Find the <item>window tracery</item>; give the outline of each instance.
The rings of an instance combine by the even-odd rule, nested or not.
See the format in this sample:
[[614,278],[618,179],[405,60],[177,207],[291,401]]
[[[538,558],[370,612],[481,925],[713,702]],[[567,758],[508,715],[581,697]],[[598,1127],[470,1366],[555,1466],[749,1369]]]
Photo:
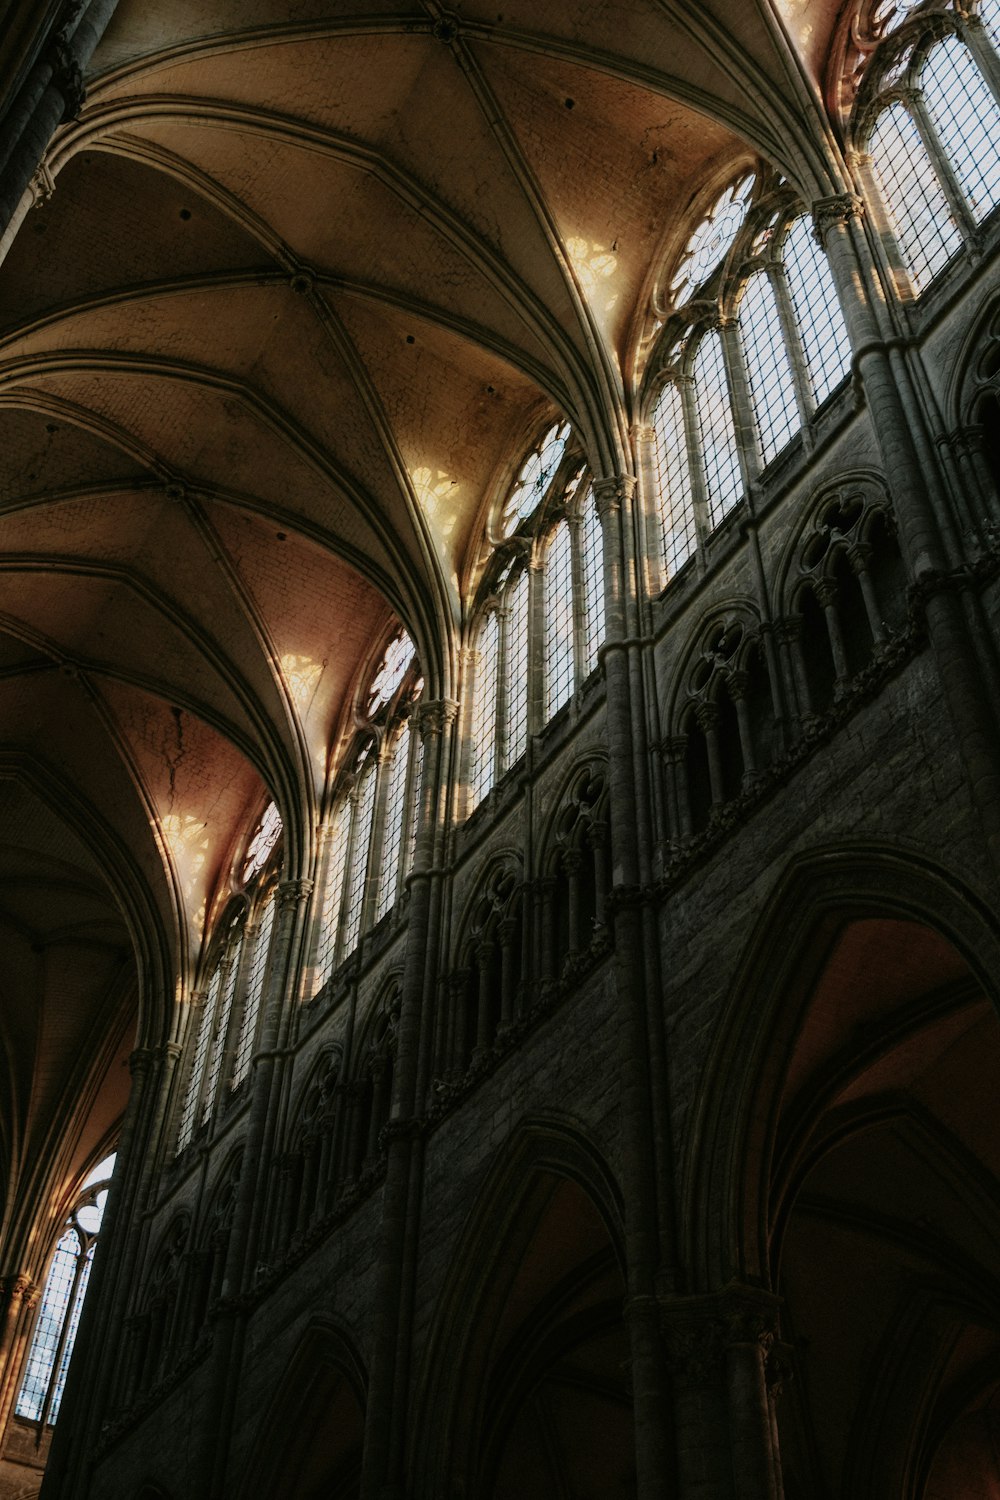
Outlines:
[[[199,1131],[208,1125],[218,1102],[225,1069],[229,1060],[229,1090],[236,1091],[248,1077],[266,979],[275,912],[276,884],[281,855],[282,819],[274,802],[270,801],[259,820],[237,867],[242,894],[226,909],[209,946],[213,959],[200,1013],[190,1035],[176,1141],[176,1152],[184,1152]],[[234,1037],[234,1017],[238,1012],[239,1024]]]
[[56,1424],[89,1280],[96,1246],[103,1222],[109,1186],[117,1157],[114,1152],[100,1161],[84,1180],[53,1255],[44,1286],[15,1409],[17,1416],[42,1428]]
[[528,737],[564,707],[594,669],[605,630],[603,552],[601,527],[584,461],[567,423],[554,424],[523,461],[515,483],[499,508],[494,533],[494,551],[486,570],[472,636],[467,812],[471,812],[525,753]]
[[[743,499],[746,485],[775,460],[848,374],[850,355],[848,336],[829,264],[813,235],[812,224],[775,174],[763,168],[739,178],[723,197],[727,206],[725,248],[699,261],[692,251],[700,231],[692,235],[670,287],[683,286],[684,297],[670,308],[647,382],[651,394],[651,475],[660,519],[662,556],[668,581],[676,575]],[[695,266],[709,268],[697,289],[687,284]],[[701,225],[712,244],[715,207]]]
[[964,245],[976,243],[978,227],[1000,202],[1000,61],[997,57],[996,0],[988,0],[974,13],[940,2],[931,4],[874,6],[854,28],[856,95],[853,131],[868,160],[872,186],[880,200],[914,293],[920,296]]
[[422,763],[420,736],[411,729],[410,717],[424,687],[412,640],[402,628],[393,635],[361,696],[365,711],[358,714],[358,731],[348,751],[353,758],[350,770],[341,773],[327,827],[325,869],[321,874],[322,896],[315,953],[317,990],[324,988],[340,965],[355,952],[367,927],[383,920],[401,901],[413,856]]

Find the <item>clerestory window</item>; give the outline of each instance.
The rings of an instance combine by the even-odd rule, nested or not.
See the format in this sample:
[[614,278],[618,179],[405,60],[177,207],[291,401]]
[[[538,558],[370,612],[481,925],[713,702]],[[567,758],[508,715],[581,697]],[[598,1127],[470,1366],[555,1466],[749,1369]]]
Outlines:
[[190,1144],[196,1133],[210,1121],[221,1096],[224,1077],[230,1092],[239,1088],[249,1076],[267,978],[275,915],[282,821],[275,803],[271,800],[256,824],[232,878],[239,894],[228,907],[209,944],[211,959],[200,1011],[189,1038],[176,1145],[178,1154]]
[[651,477],[660,521],[663,565],[669,583],[743,499],[747,485],[783,452],[848,374],[851,347],[828,261],[816,241],[809,216],[796,209],[786,186],[762,169],[729,185],[690,236],[670,283],[667,321],[651,369]]
[[362,725],[350,748],[346,767],[340,772],[325,835],[321,879],[322,898],[315,952],[317,990],[327,983],[340,964],[356,951],[365,930],[387,916],[400,902],[413,858],[422,761],[422,742],[410,718],[424,687],[413,643],[405,630],[395,632],[358,699],[358,717]]
[[868,17],[867,47],[871,55],[857,97],[855,134],[867,152],[873,185],[884,207],[887,222],[915,296],[923,292],[965,245],[976,242],[978,227],[1000,202],[1000,59],[997,55],[1000,4],[987,0],[976,17],[950,8],[875,7]]
[[56,1423],[92,1268],[94,1253],[103,1222],[108,1190],[116,1159],[114,1152],[97,1164],[85,1178],[54,1252],[42,1294],[16,1406],[17,1416],[42,1428]]
[[585,462],[568,424],[559,421],[548,428],[523,461],[516,479],[499,507],[492,535],[492,554],[486,568],[475,618],[468,716],[468,813],[475,809],[493,786],[523,758],[529,737],[561,710],[595,669],[605,632],[603,548],[601,527]]

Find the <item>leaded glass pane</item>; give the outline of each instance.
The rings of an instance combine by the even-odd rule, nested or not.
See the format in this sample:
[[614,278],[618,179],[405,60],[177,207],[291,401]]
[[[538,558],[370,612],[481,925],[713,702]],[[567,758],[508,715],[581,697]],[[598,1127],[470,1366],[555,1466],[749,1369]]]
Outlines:
[[329,854],[317,960],[317,977],[320,984],[324,983],[332,971],[336,960],[336,946],[345,879],[347,857],[352,817],[352,802],[345,798],[336,809],[331,826]]
[[255,1037],[266,971],[275,911],[275,893],[273,888],[266,900],[259,920],[248,977],[246,995],[234,1062],[232,1088],[238,1087],[248,1075]]
[[409,723],[405,721],[397,739],[389,772],[389,780],[386,797],[379,890],[376,913],[376,921],[386,914],[395,902],[398,885],[400,859],[402,848],[403,823],[409,750]]
[[480,633],[478,649],[478,662],[475,675],[471,736],[470,804],[473,809],[493,785],[495,773],[500,632],[497,614],[492,611],[484,620]]
[[212,1047],[209,1075],[202,1103],[202,1123],[209,1117],[214,1106],[225,1051],[243,944],[243,930],[241,929],[226,958],[226,970],[222,1004],[217,1021]]
[[77,1261],[82,1249],[80,1239],[75,1230],[68,1228],[59,1241],[46,1281],[39,1312],[29,1352],[26,1370],[16,1408],[17,1414],[27,1420],[38,1421],[41,1416],[63,1326],[72,1293]]
[[191,1068],[188,1078],[177,1143],[177,1150],[181,1151],[188,1145],[193,1135],[198,1095],[208,1056],[209,1043],[221,984],[221,967],[217,966],[211,980],[199,1020]]
[[664,556],[668,579],[678,572],[694,551],[696,538],[693,497],[686,439],[682,393],[675,383],[670,382],[663,387],[653,414],[652,425],[654,434],[653,460],[663,534]]
[[407,838],[406,860],[404,874],[412,867],[418,830],[420,810],[424,748],[422,736],[418,733],[416,737],[414,761],[409,808],[409,824]]
[[260,823],[248,847],[243,868],[243,880],[248,883],[264,866],[282,831],[282,821],[275,803],[272,801],[265,810]]
[[769,463],[786,445],[801,425],[801,416],[796,399],[793,376],[783,335],[774,291],[766,272],[753,275],[747,284],[740,304],[739,325],[749,378],[751,399],[764,464]]
[[507,649],[506,672],[506,753],[505,770],[515,763],[525,751],[527,740],[528,685],[527,671],[528,649],[528,570],[522,570],[507,591]]
[[721,338],[717,332],[711,330],[701,338],[694,364],[694,374],[700,443],[712,528],[716,527],[742,497],[743,488]]
[[803,215],[794,221],[785,237],[783,251],[785,270],[797,326],[804,350],[813,395],[817,405],[821,404],[849,373],[851,354],[849,337],[827,257],[816,241],[810,221]]
[[954,34],[934,46],[926,59],[921,74],[925,104],[940,141],[977,221],[981,221],[1000,200],[1000,112],[995,99],[966,45]]
[[377,769],[374,759],[370,759],[362,773],[358,789],[358,800],[354,823],[354,837],[352,843],[350,878],[345,917],[344,956],[350,955],[356,948],[360,937],[362,916],[374,811],[377,779]]
[[979,16],[994,47],[1000,52],[1000,0],[981,0],[979,8]]
[[901,252],[917,289],[922,290],[961,247],[962,239],[952,215],[943,189],[913,120],[902,104],[895,103],[881,113],[872,134],[870,147],[873,169],[894,225]]
[[574,685],[574,629],[572,575],[572,543],[568,524],[562,520],[555,530],[546,555],[545,581],[546,651],[546,697],[548,718],[554,715],[571,697]]
[[406,632],[402,632],[387,648],[380,666],[373,679],[369,695],[368,712],[373,714],[390,701],[402,681],[403,677],[415,654],[415,647]]
[[539,445],[526,459],[504,507],[501,528],[502,535],[509,535],[521,521],[532,515],[544,497],[562,459],[571,431],[569,424],[556,422],[546,434]]
[[83,1304],[89,1282],[93,1261],[94,1250],[93,1245],[88,1251],[83,1265],[70,1313],[68,1330],[47,1420],[53,1425],[58,1417],[68,1369],[75,1344]]
[[582,531],[585,627],[585,647],[584,674],[588,675],[597,666],[598,651],[606,636],[606,624],[602,527],[592,493],[588,491],[582,506]]

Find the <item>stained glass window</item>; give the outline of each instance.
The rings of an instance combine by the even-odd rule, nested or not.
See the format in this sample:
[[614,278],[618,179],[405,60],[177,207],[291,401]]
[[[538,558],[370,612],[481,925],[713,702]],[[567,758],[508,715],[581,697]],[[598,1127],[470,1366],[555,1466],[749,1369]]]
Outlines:
[[677,573],[694,550],[696,539],[693,498],[686,442],[682,391],[672,380],[663,387],[653,414],[653,462],[663,534],[664,558],[669,578]]
[[248,1076],[255,1038],[268,961],[276,904],[274,888],[268,894],[259,917],[247,982],[247,987],[234,1061],[232,1088],[238,1087]]
[[330,844],[317,961],[317,975],[320,985],[328,978],[335,965],[339,922],[344,890],[353,808],[350,798],[344,798],[339,804],[333,816],[330,832]]
[[502,536],[510,535],[520,523],[536,510],[544,498],[564,455],[571,430],[568,424],[558,421],[547,432],[538,445],[525,460],[503,508],[500,530]]
[[675,306],[680,306],[689,299],[721,262],[732,246],[746,216],[746,208],[755,182],[752,175],[727,188],[690,237],[671,284],[671,297]]
[[350,872],[344,923],[344,957],[350,956],[357,946],[360,936],[377,786],[377,769],[375,759],[371,755],[361,773],[357,791],[357,806],[355,814],[350,862]]
[[816,241],[809,218],[801,216],[793,222],[784,239],[783,259],[797,327],[802,342],[813,395],[817,405],[821,404],[849,373],[851,354],[849,338],[827,257]]
[[896,103],[881,112],[872,133],[870,147],[873,168],[895,228],[901,252],[917,289],[922,290],[962,246],[962,238],[927,150],[912,118],[902,104]]
[[585,657],[582,670],[585,676],[589,675],[597,665],[599,648],[605,639],[606,631],[603,537],[602,526],[592,493],[588,491],[582,505],[582,534],[584,591]]
[[79,1197],[56,1248],[45,1282],[15,1410],[18,1416],[27,1421],[52,1425],[57,1420],[89,1279],[95,1245],[102,1226],[107,1199],[107,1184],[113,1172],[116,1158],[113,1153],[102,1160],[85,1178]]
[[957,36],[951,35],[932,48],[923,66],[920,80],[928,113],[945,154],[963,190],[975,219],[980,222],[1000,200],[1000,141],[998,137],[1000,108],[966,45]]
[[712,527],[717,526],[742,497],[743,486],[724,359],[720,335],[714,330],[705,334],[700,341],[694,364],[694,375],[701,451]]
[[410,740],[408,721],[404,721],[392,754],[386,798],[382,840],[380,881],[375,920],[380,920],[395,902],[401,862],[402,842]]
[[572,694],[574,685],[574,619],[572,573],[572,544],[568,525],[564,520],[556,528],[546,553],[545,582],[546,657],[546,688],[547,710],[550,717],[559,710]]
[[740,306],[739,321],[742,345],[747,365],[754,416],[760,442],[763,464],[767,464],[782,450],[801,425],[801,421],[788,354],[784,340],[774,291],[766,273],[760,272],[749,279]]
[[496,611],[491,611],[485,618],[480,629],[478,648],[478,658],[473,689],[473,708],[471,730],[471,755],[470,794],[471,806],[475,807],[492,787],[495,777],[497,699],[499,675],[500,626]]
[[243,869],[243,883],[250,882],[264,866],[282,831],[282,819],[273,800],[265,810],[257,829],[247,849]]
[[221,965],[217,965],[210,982],[199,1019],[194,1051],[186,1088],[177,1143],[178,1152],[182,1150],[190,1143],[194,1129],[198,1096],[207,1061],[213,1022],[218,1002],[222,974]]
[[202,1122],[208,1119],[212,1112],[220,1079],[240,965],[244,933],[241,925],[235,935],[231,937],[228,951],[224,960],[225,968],[222,999],[215,1022],[208,1076],[202,1102]]
[[528,572],[523,568],[507,591],[507,602],[506,715],[506,749],[504,769],[508,769],[523,755],[527,741],[528,689]]

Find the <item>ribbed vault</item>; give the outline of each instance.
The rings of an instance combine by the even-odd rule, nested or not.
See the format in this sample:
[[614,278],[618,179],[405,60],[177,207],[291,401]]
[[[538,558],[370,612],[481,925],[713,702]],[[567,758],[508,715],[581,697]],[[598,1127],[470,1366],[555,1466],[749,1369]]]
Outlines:
[[[58,131],[45,160],[56,187],[23,221],[0,275],[0,755],[13,770],[0,784],[0,908],[9,952],[4,1028],[15,1123],[4,1153],[14,1165],[32,1144],[35,1116],[60,1124],[54,1100],[80,1098],[80,1049],[107,1067],[138,1012],[141,1041],[170,1037],[241,837],[270,794],[284,815],[287,875],[310,873],[316,817],[359,673],[400,616],[417,642],[431,697],[456,694],[465,579],[485,512],[554,407],[574,421],[599,472],[628,470],[633,351],[657,265],[703,186],[752,151],[763,152],[808,194],[837,186],[807,68],[826,52],[832,7],[659,0],[464,3],[458,8],[369,0],[332,19],[328,0],[121,2],[92,64],[83,112]],[[63,962],[82,943],[87,962]]]

